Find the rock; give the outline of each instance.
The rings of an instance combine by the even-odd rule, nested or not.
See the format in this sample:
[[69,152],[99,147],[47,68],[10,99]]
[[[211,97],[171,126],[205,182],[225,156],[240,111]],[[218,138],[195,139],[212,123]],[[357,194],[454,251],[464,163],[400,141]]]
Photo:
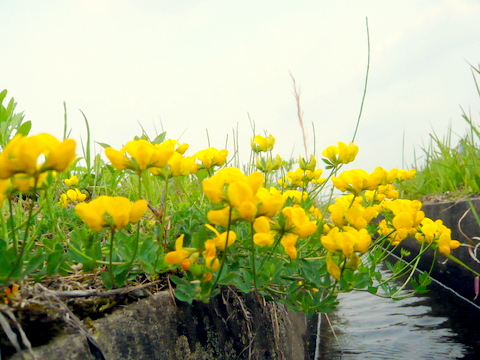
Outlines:
[[[267,301],[258,293],[239,294],[229,289],[223,289],[222,293],[214,298],[208,303],[194,302],[193,306],[173,300],[170,292],[161,292],[117,310],[107,317],[94,321],[92,332],[105,359],[110,360],[194,359],[309,359],[315,345],[315,335],[310,333],[309,328],[315,328],[316,318],[307,318],[304,314],[291,312],[284,307],[273,302]],[[48,344],[33,349],[37,360],[61,359],[66,360],[93,360],[102,358],[101,354],[93,355],[85,336],[78,333],[65,333],[55,338]],[[21,359],[20,354],[15,354],[11,359]],[[25,350],[25,359],[30,358]]]

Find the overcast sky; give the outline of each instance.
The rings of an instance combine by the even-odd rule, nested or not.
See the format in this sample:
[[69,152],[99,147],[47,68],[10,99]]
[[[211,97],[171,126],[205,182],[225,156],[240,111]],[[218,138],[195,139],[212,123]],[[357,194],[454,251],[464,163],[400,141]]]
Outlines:
[[308,134],[308,146],[311,152],[316,138],[317,156],[326,146],[351,140],[361,101],[367,62],[366,16],[369,22],[371,49],[370,80],[362,119],[356,142],[361,148],[356,165],[370,171],[376,166],[402,167],[402,143],[405,136],[405,162],[408,167],[414,162],[413,150],[427,143],[432,129],[442,136],[450,123],[456,132],[463,135],[466,125],[461,116],[461,105],[479,123],[480,102],[468,63],[478,66],[480,62],[480,2],[476,0],[337,1],[219,0],[163,1],[159,0],[23,1],[0,0],[0,90],[6,89],[33,125],[32,133],[49,132],[61,138],[63,130],[63,101],[67,104],[69,125],[76,140],[87,136],[80,109],[88,118],[94,140],[119,147],[141,133],[140,123],[151,137],[165,129],[168,137],[192,144],[188,155],[207,146],[207,129],[212,146],[223,148],[228,134],[231,151],[232,130],[238,127],[244,162],[252,133],[249,118],[254,121],[257,133],[269,132],[277,138],[276,152],[285,157],[303,153],[302,135],[298,122],[290,72],[294,75],[301,92],[301,102]]

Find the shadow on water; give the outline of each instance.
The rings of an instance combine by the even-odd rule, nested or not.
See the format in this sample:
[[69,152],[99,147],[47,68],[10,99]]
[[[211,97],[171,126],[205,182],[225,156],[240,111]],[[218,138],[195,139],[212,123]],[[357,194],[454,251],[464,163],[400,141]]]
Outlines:
[[354,292],[341,295],[340,305],[336,311],[328,315],[333,328],[329,326],[327,319],[322,315],[320,336],[318,340],[316,360],[323,359],[333,360],[338,359],[436,359],[480,359],[480,307],[463,299],[436,283],[429,285],[429,292],[399,301],[380,298],[364,292]]

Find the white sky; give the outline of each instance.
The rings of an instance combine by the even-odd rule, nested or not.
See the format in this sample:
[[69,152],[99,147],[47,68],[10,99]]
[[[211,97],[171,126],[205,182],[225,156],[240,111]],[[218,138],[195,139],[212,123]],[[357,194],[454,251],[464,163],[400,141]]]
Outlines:
[[289,70],[294,75],[301,90],[301,99],[308,135],[308,147],[313,150],[312,122],[316,130],[317,155],[327,146],[351,140],[360,105],[366,68],[367,50],[365,18],[370,22],[371,62],[369,85],[363,116],[356,142],[361,147],[356,166],[371,171],[375,166],[402,167],[402,139],[405,135],[405,160],[407,167],[414,162],[413,149],[427,143],[431,129],[443,136],[450,122],[457,133],[463,134],[467,124],[462,120],[460,106],[471,112],[475,122],[479,119],[479,101],[468,62],[474,65],[480,64],[480,4],[479,0],[333,1],[312,1],[194,0],[190,1],[108,0],[75,1],[71,0],[13,1],[0,0],[0,90],[7,89],[27,118],[34,122],[32,133],[49,132],[61,138],[63,130],[63,101],[67,103],[69,126],[75,139],[87,137],[80,108],[88,118],[93,139],[117,148],[141,133],[140,122],[152,139],[163,127],[168,136],[191,144],[190,154],[207,146],[207,128],[212,146],[223,148],[228,134],[231,146],[232,130],[238,126],[244,162],[252,133],[248,117],[255,121],[257,133],[270,132],[277,138],[276,152],[285,157],[304,153]]

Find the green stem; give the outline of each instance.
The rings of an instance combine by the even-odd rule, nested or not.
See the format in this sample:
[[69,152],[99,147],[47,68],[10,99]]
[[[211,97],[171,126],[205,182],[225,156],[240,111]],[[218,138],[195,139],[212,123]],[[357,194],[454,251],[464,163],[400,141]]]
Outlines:
[[160,232],[158,240],[159,247],[155,261],[154,270],[154,272],[156,272],[156,268],[160,254],[160,250],[163,246],[164,253],[166,250],[166,244],[164,243],[165,237],[165,225],[164,225],[166,209],[167,205],[167,195],[169,180],[167,177],[165,181],[165,186],[161,201],[160,208],[161,214],[160,212],[160,217],[158,220],[160,223]]
[[[420,253],[416,257],[414,264],[411,268],[411,270],[407,278],[399,289],[391,296],[392,298],[393,299],[397,297],[396,295],[400,293],[410,281],[414,273],[417,268],[419,262],[422,256],[420,254],[421,253],[423,254],[424,247],[424,243],[422,243],[421,246]],[[429,247],[428,245],[427,248]]]
[[253,222],[251,225],[251,242],[250,259],[253,276],[254,290],[257,291],[257,286],[256,265],[255,246],[255,244],[253,240],[253,232],[254,234],[253,226]]
[[450,254],[442,254],[445,256],[449,259],[453,261],[462,266],[473,273],[478,276],[480,276],[480,273],[479,273],[471,268],[463,262],[454,256]]
[[18,250],[18,241],[16,236],[15,221],[13,210],[13,203],[11,198],[8,199],[10,215],[9,221],[10,219],[10,224],[11,228],[13,245],[16,254]]
[[109,271],[111,279],[112,284],[112,288],[114,286],[114,282],[113,265],[113,246],[114,240],[115,228],[113,227],[111,228],[110,245],[109,264]]
[[217,276],[213,285],[211,289],[215,289],[219,281],[224,266],[226,261],[227,248],[229,237],[230,230],[231,226],[231,221],[232,217],[233,207],[230,206],[229,211],[229,215],[227,229],[227,235],[225,241],[225,246],[224,250],[222,254],[222,258],[220,267],[218,271],[218,276]]
[[0,208],[0,213],[1,219],[0,217],[1,225],[2,229],[3,239],[8,239],[8,231],[7,224],[5,220],[5,215],[3,211],[4,210]]
[[267,257],[263,259],[263,260],[258,271],[258,273],[261,273],[261,269],[262,270],[265,263],[265,262],[269,261],[276,249],[276,248],[280,242],[280,241],[283,236],[283,234],[278,233],[277,239],[275,241],[273,245],[272,249],[269,253]]
[[[130,268],[132,265],[136,257],[137,252],[138,252],[139,243],[140,227],[140,220],[137,224],[136,232],[135,245],[133,255],[131,261],[129,262],[127,267]],[[143,198],[142,197],[142,172],[138,173],[139,180],[138,178],[139,183],[138,188],[139,195],[139,199]]]
[[[81,251],[79,250],[68,241],[64,235],[63,231],[64,230],[60,229],[58,222],[56,225],[57,233],[62,239],[67,246],[74,252],[78,255],[84,258],[89,261],[93,262],[97,264],[105,265],[109,265],[111,263],[108,261],[104,261],[95,259],[87,255]],[[113,265],[124,265],[127,263],[123,262],[112,262]]]
[[[27,242],[29,241],[29,234],[31,221],[34,207],[34,203],[32,198],[30,205],[26,224],[25,233],[21,248],[20,247],[20,252],[21,253],[17,254],[17,259],[8,276],[6,280],[7,283],[14,274],[15,273],[22,262],[24,252],[27,246]],[[38,179],[35,178],[33,187],[32,192],[34,194],[36,193],[37,183]]]

